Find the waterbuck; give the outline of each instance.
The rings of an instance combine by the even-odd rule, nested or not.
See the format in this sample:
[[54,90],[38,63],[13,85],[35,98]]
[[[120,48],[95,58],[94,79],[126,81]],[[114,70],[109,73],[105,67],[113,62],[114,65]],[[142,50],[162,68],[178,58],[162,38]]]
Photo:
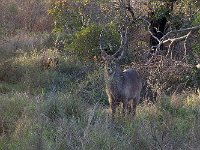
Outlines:
[[108,98],[112,115],[113,116],[114,115],[116,111],[116,107],[120,105],[122,102],[123,106],[123,115],[129,108],[129,112],[132,112],[134,116],[135,115],[136,109],[136,107],[140,99],[140,94],[142,87],[142,80],[140,76],[137,72],[137,71],[133,69],[129,69],[122,71],[119,64],[119,60],[123,57],[123,55],[127,48],[127,30],[122,32],[121,33],[121,44],[118,50],[115,54],[111,55],[107,54],[103,45],[102,32],[100,35],[100,44],[101,54],[103,59],[105,63],[105,72],[104,74],[106,87],[106,91]]

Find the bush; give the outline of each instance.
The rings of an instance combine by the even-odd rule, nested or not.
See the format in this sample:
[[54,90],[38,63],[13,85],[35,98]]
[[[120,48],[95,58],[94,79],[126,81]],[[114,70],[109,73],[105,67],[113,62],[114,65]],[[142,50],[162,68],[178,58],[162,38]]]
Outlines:
[[200,13],[197,13],[194,18],[195,18],[193,22],[191,23],[194,25],[199,25],[200,23]]
[[6,31],[6,33],[11,35],[15,34],[16,30],[21,29],[25,29],[31,31],[39,31],[43,32],[46,31],[50,31],[52,27],[52,20],[47,13],[47,9],[49,8],[50,3],[46,1],[38,0],[30,0],[28,4],[25,0],[19,1],[15,1],[11,0],[11,1],[2,0],[0,6],[1,14],[0,12],[0,17],[1,21],[0,26],[1,26],[5,27]]
[[46,101],[45,101],[43,106],[42,111],[44,111],[44,114],[52,120],[54,120],[58,118],[81,118],[83,115],[84,117],[86,105],[88,103],[83,102],[79,99],[73,95],[72,95],[69,93],[64,94],[62,93],[51,93],[51,92],[47,94]]
[[90,58],[94,56],[98,56],[100,55],[99,40],[100,34],[102,30],[104,31],[103,33],[105,43],[108,49],[108,53],[114,53],[117,49],[120,43],[119,35],[116,30],[115,26],[112,24],[105,26],[105,30],[101,27],[96,25],[92,25],[85,28],[79,31],[74,34],[72,42],[72,46],[79,56],[85,56]]
[[[14,90],[25,90],[33,94],[40,93],[51,89],[54,84],[57,87],[61,88],[65,87],[63,82],[72,82],[70,79],[72,79],[71,74],[72,69],[69,68],[74,68],[78,67],[78,63],[74,61],[72,66],[68,64],[70,64],[70,60],[64,58],[59,55],[57,50],[47,49],[49,50],[43,50],[42,52],[38,51],[34,51],[29,53],[24,53],[12,59],[5,61],[0,64],[0,78],[1,82],[7,82],[5,83],[1,83],[1,91],[3,92]],[[69,80],[65,80],[62,76],[69,76]],[[49,57],[53,61],[49,62]],[[12,88],[9,90],[8,87]],[[11,86],[8,85],[13,85]]]
[[96,70],[87,75],[82,82],[78,83],[78,87],[76,91],[75,91],[79,96],[79,98],[91,104],[93,104],[100,103],[104,105],[108,105],[107,94],[106,96],[105,87],[103,76],[103,71],[101,67],[97,68],[99,66],[95,66]]

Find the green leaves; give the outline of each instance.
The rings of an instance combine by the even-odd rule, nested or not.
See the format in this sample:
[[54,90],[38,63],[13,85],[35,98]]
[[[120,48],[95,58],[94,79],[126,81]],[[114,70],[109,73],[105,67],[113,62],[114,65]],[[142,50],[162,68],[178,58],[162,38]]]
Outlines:
[[195,18],[193,22],[191,23],[194,25],[200,25],[200,12],[196,14],[194,18]]
[[49,9],[49,14],[52,15],[53,19],[54,19],[54,23],[55,27],[54,31],[64,31],[66,29],[73,31],[71,30],[79,30],[81,27],[82,26],[81,21],[81,13],[80,9],[82,6],[83,5],[79,2],[74,2],[70,0],[66,1],[57,1],[53,2],[51,9]]
[[[101,32],[103,28],[100,26],[95,25],[91,25],[75,33],[73,37],[72,47],[73,47],[75,51],[76,51],[83,56],[90,57],[97,55],[100,53],[99,44],[99,37]],[[108,48],[111,53],[115,51],[118,47],[120,43],[120,37],[116,29],[115,25],[111,24],[109,24],[103,29],[105,29],[104,32],[105,43],[108,47]]]

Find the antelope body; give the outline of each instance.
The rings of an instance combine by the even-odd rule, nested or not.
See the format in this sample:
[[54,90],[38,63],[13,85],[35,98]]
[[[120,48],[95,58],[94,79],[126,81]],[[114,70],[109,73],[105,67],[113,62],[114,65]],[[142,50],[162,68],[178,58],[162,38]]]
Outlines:
[[[106,91],[112,113],[113,115],[116,111],[116,107],[122,103],[123,105],[123,113],[125,113],[128,109],[129,107],[129,112],[133,112],[134,116],[135,115],[136,107],[140,99],[140,94],[142,87],[142,80],[136,70],[132,69],[124,70],[123,72],[121,68],[120,69],[119,61],[122,57],[124,52],[124,47],[126,43],[126,40],[124,36],[125,35],[121,35],[122,39],[120,49],[113,55],[109,55],[103,50],[101,43],[100,45],[102,57],[105,63],[104,78],[105,76]],[[101,37],[100,35],[100,39],[101,41]]]

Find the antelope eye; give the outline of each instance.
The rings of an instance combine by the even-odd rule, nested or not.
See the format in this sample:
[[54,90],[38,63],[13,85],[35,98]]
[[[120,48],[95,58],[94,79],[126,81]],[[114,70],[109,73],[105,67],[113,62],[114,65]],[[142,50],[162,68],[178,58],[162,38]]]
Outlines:
[[108,75],[109,73],[110,75],[114,73],[114,70],[111,68],[107,68]]

